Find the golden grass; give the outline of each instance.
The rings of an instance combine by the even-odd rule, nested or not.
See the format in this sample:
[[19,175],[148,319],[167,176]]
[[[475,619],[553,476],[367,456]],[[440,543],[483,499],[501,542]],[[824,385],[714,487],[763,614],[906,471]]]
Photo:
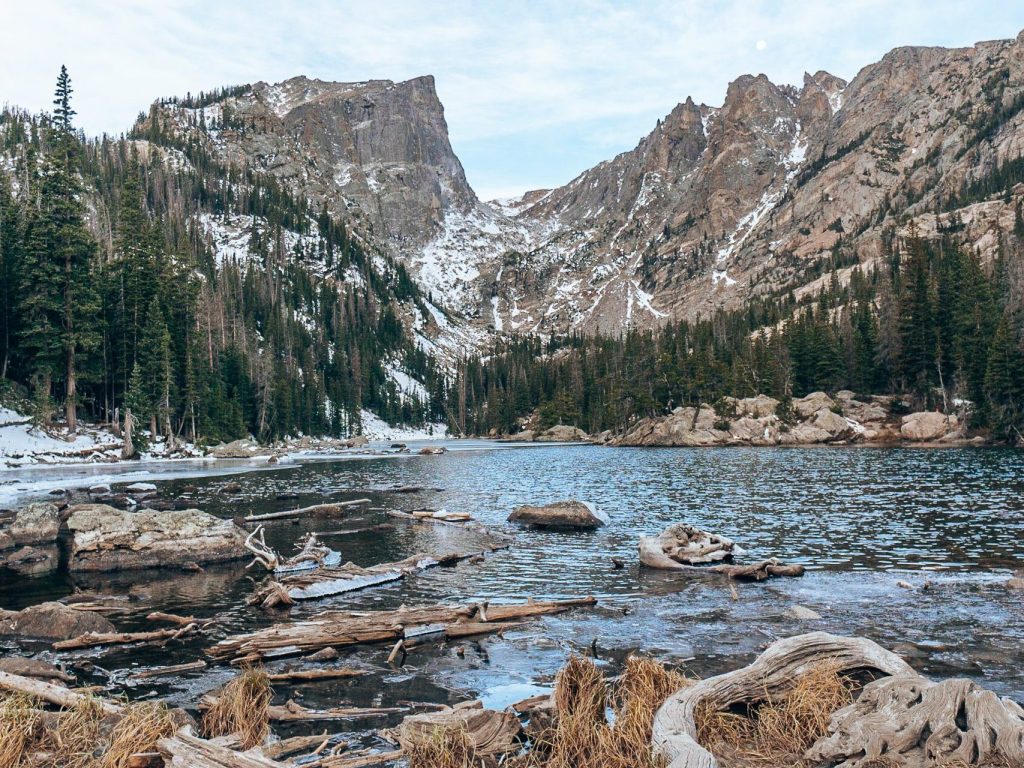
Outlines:
[[63,711],[60,715],[56,727],[48,731],[45,738],[45,749],[53,755],[54,764],[68,768],[92,768],[99,764],[99,758],[102,753],[102,743],[104,714],[102,705],[95,698],[89,697],[84,699],[74,707]]
[[35,708],[39,703],[32,697],[22,693],[0,695],[0,765],[4,768],[18,768],[24,764],[35,733],[37,722],[37,715]]
[[[652,660],[638,657],[628,659],[620,679],[610,692],[597,667],[588,658],[572,657],[556,681],[555,699],[557,715],[554,726],[539,737],[529,753],[513,762],[517,768],[662,768],[652,755],[650,739],[655,713],[667,697],[693,681]],[[614,714],[614,723],[609,725],[605,713],[610,699]]]
[[135,753],[154,751],[159,740],[174,734],[178,726],[170,710],[163,703],[142,702],[128,706],[124,714],[111,731],[108,746],[100,763],[101,768],[128,768],[130,756]]
[[408,749],[407,754],[410,768],[474,768],[477,764],[473,743],[465,729],[461,727],[436,727],[427,738],[415,744]]
[[269,708],[273,693],[267,673],[261,668],[248,668],[234,678],[222,689],[215,703],[203,715],[202,726],[205,736],[212,737],[238,734],[241,739],[243,750],[262,744],[269,732]]
[[826,733],[831,714],[851,702],[855,683],[832,666],[824,665],[800,677],[785,694],[776,698],[769,696],[745,714],[698,709],[696,721],[698,742],[733,766],[773,768],[802,765],[802,754]]

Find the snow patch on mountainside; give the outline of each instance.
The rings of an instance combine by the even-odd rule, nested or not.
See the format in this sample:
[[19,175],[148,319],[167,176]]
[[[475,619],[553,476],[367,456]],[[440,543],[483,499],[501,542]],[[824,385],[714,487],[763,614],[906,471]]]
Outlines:
[[449,436],[447,426],[442,423],[428,424],[421,428],[413,428],[402,426],[393,426],[388,424],[371,411],[362,409],[360,415],[362,430],[361,434],[371,440],[390,441],[404,441],[442,439]]

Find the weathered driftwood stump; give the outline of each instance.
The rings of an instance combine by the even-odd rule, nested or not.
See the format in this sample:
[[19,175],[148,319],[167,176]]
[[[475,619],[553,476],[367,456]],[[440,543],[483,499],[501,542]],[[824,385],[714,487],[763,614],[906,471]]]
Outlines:
[[936,683],[913,675],[884,678],[869,683],[856,701],[833,714],[827,736],[819,740],[805,755],[812,763],[847,768],[867,768],[887,759],[906,768],[923,768],[960,761],[968,766],[983,765],[989,760],[1004,760],[1009,765],[1024,765],[1024,709],[1015,703],[964,679],[951,679]]
[[429,743],[438,730],[454,728],[465,732],[477,756],[502,755],[510,751],[522,730],[518,719],[513,713],[486,709],[478,702],[467,702],[454,708],[431,713],[416,714],[405,718],[395,732],[397,740],[406,752]]
[[708,570],[725,575],[732,579],[746,581],[762,581],[775,576],[798,577],[804,575],[806,569],[802,565],[780,563],[775,557],[770,559],[746,565],[717,565]]
[[691,566],[731,560],[737,548],[733,541],[725,537],[707,532],[687,524],[672,524],[656,537],[641,537],[639,547],[639,555],[642,564],[652,568],[666,570],[684,570]]
[[782,696],[804,674],[826,663],[841,673],[856,670],[866,670],[888,675],[915,676],[915,672],[899,657],[865,638],[850,638],[816,632],[776,641],[749,666],[736,671],[703,680],[670,696],[656,714],[653,727],[652,741],[655,754],[666,759],[669,768],[718,768],[716,758],[697,741],[696,717],[699,707],[705,706],[715,710],[725,710],[734,705],[755,703]]

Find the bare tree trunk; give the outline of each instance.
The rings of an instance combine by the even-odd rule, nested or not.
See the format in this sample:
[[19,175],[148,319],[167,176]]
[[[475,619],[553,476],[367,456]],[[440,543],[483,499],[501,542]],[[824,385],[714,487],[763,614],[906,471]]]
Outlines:
[[135,448],[133,442],[133,432],[136,425],[136,420],[130,409],[126,409],[124,420],[124,441],[122,451],[122,459],[129,459],[135,457]]
[[66,376],[67,380],[66,403],[66,418],[70,436],[77,432],[77,412],[76,408],[77,388],[74,348],[72,343],[69,347],[66,353]]
[[122,436],[122,433],[120,419],[120,411],[119,407],[115,407],[114,410],[112,424],[112,430],[115,436],[120,437]]

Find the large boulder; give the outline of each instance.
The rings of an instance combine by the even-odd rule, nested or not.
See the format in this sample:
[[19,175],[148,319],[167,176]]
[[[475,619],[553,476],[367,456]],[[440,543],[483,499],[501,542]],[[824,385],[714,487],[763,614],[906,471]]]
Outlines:
[[11,637],[20,639],[57,640],[69,639],[89,632],[104,633],[114,632],[115,628],[106,618],[94,612],[78,610],[57,602],[47,602],[16,612],[0,612],[0,637]]
[[887,421],[889,415],[886,409],[876,397],[869,402],[858,401],[850,390],[844,390],[837,393],[836,400],[842,409],[844,415],[862,424]]
[[233,523],[195,509],[159,512],[146,509],[136,512],[123,511],[101,504],[84,504],[73,506],[67,524],[73,536],[68,568],[72,571],[113,571],[229,561],[247,557],[244,543],[247,533]]
[[60,517],[58,509],[53,503],[33,503],[19,510],[7,532],[17,545],[29,545],[46,544],[54,542],[57,538],[60,526]]
[[573,426],[561,425],[556,425],[536,436],[535,440],[539,442],[583,442],[589,440],[589,435],[583,430]]
[[802,419],[809,418],[823,409],[830,409],[835,405],[835,401],[825,393],[820,391],[811,393],[804,397],[792,400],[792,406],[797,415]]
[[605,525],[609,522],[607,516],[600,512],[591,503],[572,500],[540,506],[525,505],[516,508],[507,519],[512,522],[535,527],[571,529],[592,529]]
[[944,414],[935,412],[916,412],[902,417],[901,434],[904,439],[912,441],[929,441],[938,440],[957,430],[958,426],[958,421],[955,415],[948,416]]
[[639,545],[639,557],[642,564],[648,567],[663,570],[684,570],[693,566],[731,560],[734,554],[739,551],[733,541],[725,537],[710,533],[687,524],[674,524],[655,537],[641,537]]
[[753,397],[740,399],[735,401],[736,410],[738,415],[759,418],[775,415],[780,404],[778,400],[762,394]]

